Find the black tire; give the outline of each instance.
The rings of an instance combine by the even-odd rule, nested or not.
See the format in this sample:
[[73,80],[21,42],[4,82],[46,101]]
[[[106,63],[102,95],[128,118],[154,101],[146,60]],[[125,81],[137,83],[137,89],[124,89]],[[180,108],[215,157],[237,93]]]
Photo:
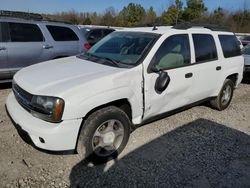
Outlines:
[[[88,161],[93,162],[96,164],[99,163],[103,163],[115,158],[122,152],[126,145],[128,141],[130,134],[131,121],[130,120],[126,113],[119,108],[118,108],[114,106],[111,106],[98,110],[90,115],[85,121],[81,129],[78,140],[77,147],[77,151],[80,156],[84,159]],[[101,125],[110,120],[110,121],[114,120],[118,121],[120,124],[119,125],[123,126],[123,130],[124,134],[122,139],[120,139],[120,143],[119,147],[115,150],[111,150],[112,154],[111,152],[108,156],[102,156],[98,155],[94,149],[93,143],[94,141],[94,136],[97,130],[98,132],[99,130]]]
[[[218,96],[210,101],[210,105],[214,108],[220,111],[221,111],[227,108],[230,104],[233,97],[234,85],[233,81],[229,79],[226,79],[220,92]],[[230,93],[229,91],[230,95],[227,100],[223,102],[223,97],[225,89],[227,88],[229,87],[231,92]]]

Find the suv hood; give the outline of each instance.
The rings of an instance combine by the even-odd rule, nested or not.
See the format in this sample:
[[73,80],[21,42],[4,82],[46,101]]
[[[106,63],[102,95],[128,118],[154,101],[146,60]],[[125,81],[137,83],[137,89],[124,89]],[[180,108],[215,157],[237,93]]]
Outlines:
[[103,77],[107,75],[114,74],[125,69],[123,69],[109,66],[96,63],[78,58],[75,56],[66,58],[54,60],[37,64],[23,69],[16,73],[14,77],[14,81],[21,87],[28,92],[39,95],[51,95],[62,94],[66,90],[78,85]]

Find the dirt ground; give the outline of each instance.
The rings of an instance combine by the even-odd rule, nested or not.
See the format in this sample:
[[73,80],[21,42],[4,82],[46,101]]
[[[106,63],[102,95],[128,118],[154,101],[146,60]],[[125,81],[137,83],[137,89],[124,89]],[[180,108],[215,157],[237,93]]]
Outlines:
[[106,164],[95,166],[85,163],[76,155],[71,154],[67,155],[50,154],[40,151],[25,143],[20,137],[5,111],[5,101],[7,96],[11,90],[9,85],[2,85],[0,91],[0,187],[95,187],[217,187],[229,187],[234,188],[243,187],[241,188],[250,187],[250,83],[247,81],[236,90],[232,103],[227,110],[220,112],[203,105],[194,107],[188,110],[141,127],[134,131],[131,135],[128,145],[117,160],[111,161]]

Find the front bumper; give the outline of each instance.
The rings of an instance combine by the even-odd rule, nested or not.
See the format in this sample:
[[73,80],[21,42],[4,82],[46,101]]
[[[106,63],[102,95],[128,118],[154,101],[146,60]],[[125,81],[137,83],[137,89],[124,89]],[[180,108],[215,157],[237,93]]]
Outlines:
[[32,141],[35,146],[42,149],[46,150],[55,151],[60,151],[71,150],[75,149],[77,139],[79,130],[83,119],[66,120],[59,123],[51,123],[37,118],[33,116],[19,105],[12,91],[7,98],[6,107],[9,114],[12,119],[17,125],[19,127],[28,134]]

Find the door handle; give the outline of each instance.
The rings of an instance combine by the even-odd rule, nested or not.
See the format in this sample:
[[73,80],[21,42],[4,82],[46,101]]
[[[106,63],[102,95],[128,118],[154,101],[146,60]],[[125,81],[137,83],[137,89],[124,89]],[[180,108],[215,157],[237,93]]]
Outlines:
[[6,47],[0,47],[0,52],[2,50],[6,50]]
[[47,45],[49,44],[45,45],[44,44],[43,49],[50,49],[54,47],[51,45]]
[[193,75],[193,73],[187,73],[186,75],[185,73],[185,78],[191,78]]
[[218,71],[222,69],[221,66],[217,66],[216,69]]

